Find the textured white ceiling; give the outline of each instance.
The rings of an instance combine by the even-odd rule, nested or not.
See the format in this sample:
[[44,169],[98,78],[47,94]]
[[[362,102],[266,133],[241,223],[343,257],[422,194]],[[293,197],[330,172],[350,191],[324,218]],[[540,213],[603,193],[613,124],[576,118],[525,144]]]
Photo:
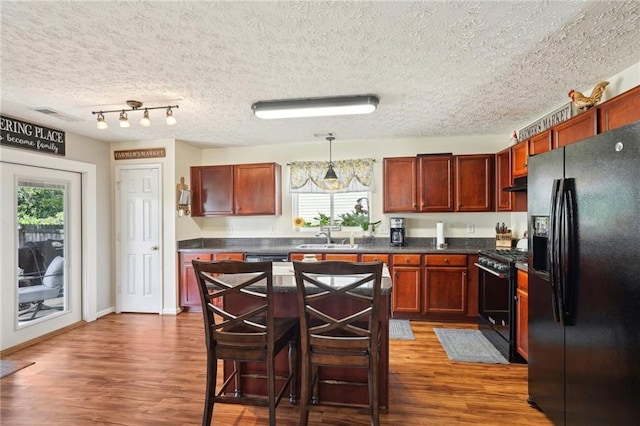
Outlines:
[[[0,2],[1,30],[1,113],[63,130],[108,141],[122,141],[173,138],[205,146],[253,145],[315,141],[315,133],[335,132],[343,140],[491,134],[508,134],[568,101],[567,92],[572,88],[589,92],[594,83],[615,74],[640,61],[640,1],[484,1],[328,2],[310,1],[253,2],[157,1],[7,2]],[[364,116],[262,120],[253,116],[250,106],[260,100],[376,93],[381,100],[377,112]],[[127,99],[141,100],[148,106],[179,104],[177,127],[163,124],[163,111],[151,111],[152,128],[141,128],[137,123],[142,113],[130,114],[131,129],[117,127],[117,114],[108,114],[109,130],[97,131],[92,111],[125,108]],[[48,116],[33,110],[44,107],[59,112],[62,116]]]

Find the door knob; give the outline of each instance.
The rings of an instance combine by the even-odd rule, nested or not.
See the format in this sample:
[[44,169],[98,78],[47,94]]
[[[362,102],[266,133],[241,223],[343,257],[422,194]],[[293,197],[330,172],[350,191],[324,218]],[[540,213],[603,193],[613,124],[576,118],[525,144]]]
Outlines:
[[157,251],[159,247],[155,245],[151,247],[152,252],[153,251]]

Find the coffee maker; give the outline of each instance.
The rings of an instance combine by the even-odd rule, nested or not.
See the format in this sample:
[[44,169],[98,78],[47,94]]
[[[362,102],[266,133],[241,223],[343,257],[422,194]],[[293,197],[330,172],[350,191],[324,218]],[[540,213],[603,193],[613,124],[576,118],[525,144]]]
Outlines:
[[406,246],[405,229],[405,218],[390,218],[390,245],[393,247],[399,247]]

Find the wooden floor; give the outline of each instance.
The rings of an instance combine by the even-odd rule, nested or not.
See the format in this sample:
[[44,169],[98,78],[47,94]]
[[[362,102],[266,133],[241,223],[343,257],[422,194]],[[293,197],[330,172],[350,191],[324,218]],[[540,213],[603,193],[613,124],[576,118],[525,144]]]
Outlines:
[[[205,377],[205,355],[201,313],[184,313],[178,316],[130,314],[111,315],[9,355],[7,359],[35,361],[33,365],[1,379],[0,424],[8,425],[201,425]],[[469,325],[411,322],[416,341],[390,341],[390,413],[382,415],[381,425],[550,425],[544,415],[527,404],[526,365],[498,365],[451,363],[432,331],[433,327],[473,327]],[[264,425],[267,421],[267,408],[218,404],[214,411],[214,425]],[[328,408],[310,415],[310,425],[369,425],[369,416],[347,409]],[[298,409],[284,400],[278,408],[278,425],[297,425]]]

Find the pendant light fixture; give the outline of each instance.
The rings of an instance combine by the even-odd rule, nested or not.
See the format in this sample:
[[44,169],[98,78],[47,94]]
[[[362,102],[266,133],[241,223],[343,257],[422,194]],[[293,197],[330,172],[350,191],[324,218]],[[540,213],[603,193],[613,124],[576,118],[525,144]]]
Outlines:
[[329,134],[329,136],[325,139],[329,141],[330,155],[330,159],[328,169],[325,175],[324,180],[331,188],[335,188],[338,182],[338,178],[336,174],[333,166],[332,157],[332,142],[335,138],[333,134]]
[[[119,113],[119,119],[120,127],[130,127],[130,123],[128,117],[128,113],[134,112],[140,110],[143,105],[142,102],[134,100],[125,101],[130,108],[131,109],[122,109],[106,111],[93,111],[92,114],[97,116],[97,128],[103,130],[109,127],[105,119],[104,114],[111,113]],[[173,114],[172,108],[179,108],[179,105],[167,105],[169,106],[147,107],[144,108],[143,116],[140,120],[139,124],[144,127],[150,127],[151,123],[149,113],[150,110],[162,109],[166,109],[166,121],[167,125],[175,125],[177,121]]]

